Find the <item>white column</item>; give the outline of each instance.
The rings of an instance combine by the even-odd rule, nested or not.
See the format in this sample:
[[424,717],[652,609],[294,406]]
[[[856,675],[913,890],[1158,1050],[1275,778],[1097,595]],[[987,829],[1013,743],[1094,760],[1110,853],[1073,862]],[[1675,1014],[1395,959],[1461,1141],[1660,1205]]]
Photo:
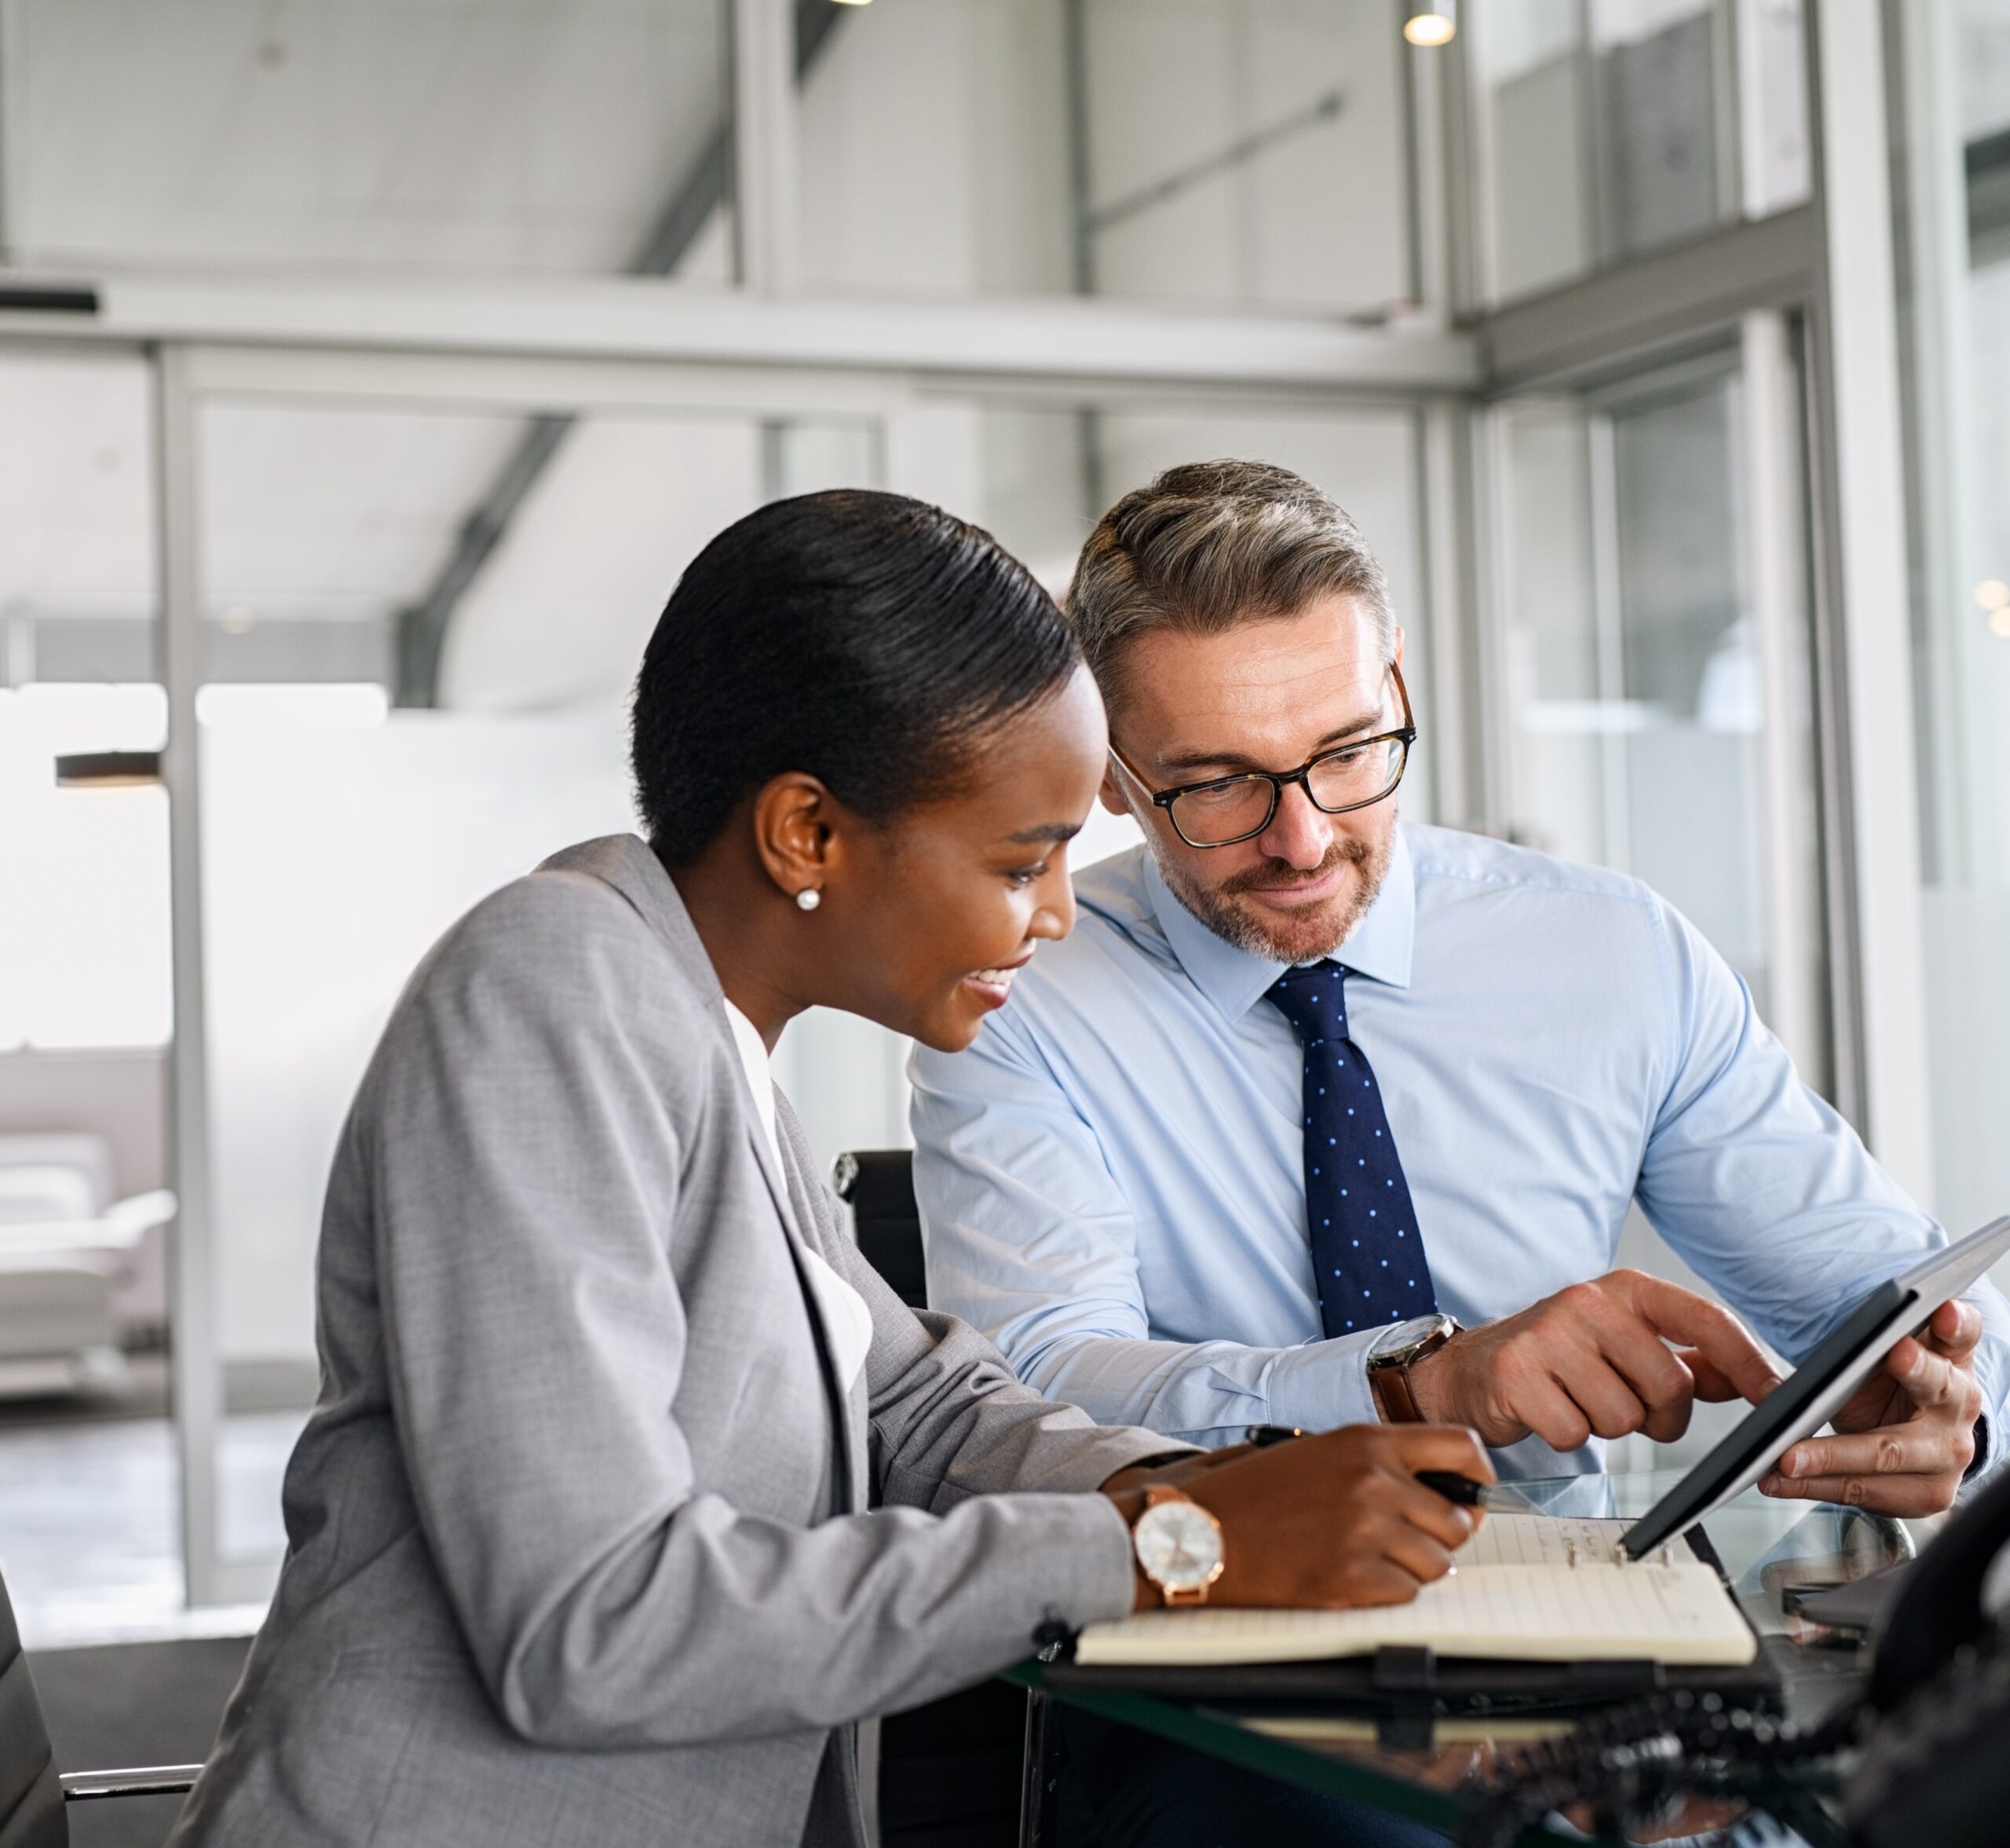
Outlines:
[[1804,568],[1806,528],[1803,491],[1803,423],[1787,318],[1776,309],[1747,314],[1741,327],[1742,488],[1746,502],[1747,579],[1764,692],[1763,831],[1769,986],[1768,1023],[1810,1079],[1818,1068],[1822,1043],[1823,973],[1819,956],[1819,816],[1811,784],[1812,666],[1807,644],[1808,617]]
[[179,1203],[170,1247],[172,1404],[181,1481],[181,1532],[187,1601],[192,1606],[224,1601],[219,1584],[217,1440],[222,1412],[209,1133],[200,841],[199,753],[195,708],[202,641],[196,538],[195,411],[185,349],[169,346],[157,356],[155,431],[161,671],[168,702],[168,732],[162,769],[169,799],[174,1028],[170,1052],[169,1180]]
[[1881,16],[1878,0],[1822,0],[1813,13],[1825,320],[1833,489],[1829,509],[1835,629],[1845,677],[1840,701],[1849,785],[1849,813],[1831,821],[1849,831],[1860,984],[1863,1126],[1873,1152],[1914,1196],[1931,1207],[1933,1174],[1907,567],[1906,508]]
[[740,282],[758,294],[785,294],[795,289],[799,276],[796,225],[797,151],[795,28],[791,0],[733,0],[732,19],[735,221]]

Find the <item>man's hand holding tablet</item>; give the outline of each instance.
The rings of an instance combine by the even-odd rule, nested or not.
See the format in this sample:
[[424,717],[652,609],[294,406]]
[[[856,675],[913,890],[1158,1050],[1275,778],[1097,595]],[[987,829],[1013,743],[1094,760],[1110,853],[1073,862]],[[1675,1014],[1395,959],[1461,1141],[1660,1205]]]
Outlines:
[[1920,1337],[1905,1336],[1831,1420],[1836,1435],[1807,1438],[1793,1444],[1759,1486],[1767,1495],[1840,1503],[1903,1517],[1940,1512],[1950,1506],[1975,1453],[1975,1427],[1984,1404],[1972,1363],[1984,1324],[1975,1306],[1957,1298],[1939,1306]]
[[[1902,1277],[1873,1292],[1810,1356],[1793,1392],[1738,1428],[1640,1525],[1643,1529],[1700,1518],[1710,1484],[1753,1483],[1774,1497],[1832,1501],[1906,1517],[1949,1508],[1975,1456],[1983,1398],[1973,1363],[1984,1325],[1980,1310],[1957,1295],[2010,1251],[2010,1217],[1927,1255]],[[1781,1382],[1758,1344],[1730,1311],[1664,1280],[1624,1270],[1562,1290],[1515,1316],[1459,1333],[1411,1367],[1409,1392],[1427,1419],[1468,1424],[1490,1445],[1510,1444],[1532,1433],[1561,1450],[1639,1430],[1662,1442],[1683,1433],[1696,1399],[1767,1401]]]
[[[1622,1543],[1634,1558],[1697,1524],[1747,1486],[1804,1499],[1827,1499],[1901,1515],[1924,1515],[1949,1507],[1973,1455],[1975,1420],[1982,1410],[1972,1358],[1981,1332],[1982,1314],[1960,1296],[2010,1252],[2010,1215],[2003,1215],[1956,1243],[1931,1251],[1906,1272],[1878,1284],[1821,1341],[1790,1375],[1627,1532]],[[1832,1424],[1836,1433],[1825,1439],[1815,1434]]]

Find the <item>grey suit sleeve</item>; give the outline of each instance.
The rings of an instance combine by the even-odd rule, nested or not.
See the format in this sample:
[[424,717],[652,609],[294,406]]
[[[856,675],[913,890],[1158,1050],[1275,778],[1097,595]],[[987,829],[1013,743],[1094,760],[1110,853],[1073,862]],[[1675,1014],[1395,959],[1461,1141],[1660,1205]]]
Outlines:
[[[637,981],[648,973],[619,900],[550,878],[511,887],[473,914],[442,948],[400,1008],[360,1098],[352,1134],[366,1167],[393,1409],[422,1526],[475,1664],[500,1715],[528,1740],[584,1748],[663,1745],[826,1726],[922,1699],[1018,1660],[1043,1620],[1079,1623],[1128,1609],[1133,1587],[1124,1524],[1104,1497],[1084,1495],[931,1496],[941,1514],[901,1507],[804,1527],[740,1510],[700,1489],[672,1409],[689,1344],[667,1247],[700,1203],[680,1196],[681,1139],[706,1134],[700,1100],[676,1097],[677,1075],[627,1028]],[[941,1481],[977,1488],[1021,1463],[1059,1486],[1098,1466],[1078,1440],[1076,1469],[1028,1437],[958,1446],[956,1397],[974,1390],[952,1360],[930,1371],[918,1330],[913,1358],[890,1382],[889,1414],[904,1455],[954,1451]]]
[[[956,1317],[908,1308],[837,1228],[831,1203],[819,1191],[817,1229],[824,1255],[864,1298],[873,1316],[874,1335],[867,1362],[872,1475],[875,1495],[885,1502],[946,1512],[970,1496],[1003,1490],[1091,1491],[1118,1471],[1149,1459],[1184,1454],[1194,1448],[1153,1430],[1100,1426],[1073,1405],[1048,1399],[1021,1382],[993,1345]],[[784,1099],[778,1120],[802,1172],[812,1172],[809,1150]]]

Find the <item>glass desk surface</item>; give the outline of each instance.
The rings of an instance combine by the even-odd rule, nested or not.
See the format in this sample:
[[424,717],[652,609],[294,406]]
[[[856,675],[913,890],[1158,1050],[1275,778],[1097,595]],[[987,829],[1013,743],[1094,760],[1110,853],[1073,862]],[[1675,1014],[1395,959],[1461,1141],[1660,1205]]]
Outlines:
[[[1197,1700],[1145,1694],[1046,1687],[1048,1695],[1301,1786],[1327,1792],[1455,1832],[1466,1808],[1460,1799],[1489,1780],[1518,1744],[1566,1734],[1577,1716],[1438,1719],[1424,1747],[1385,1745],[1372,1716],[1303,1710],[1270,1715],[1226,1711]],[[1907,1521],[1829,1504],[1771,1499],[1749,1490],[1702,1524],[1738,1598],[1782,1680],[1785,1716],[1800,1724],[1817,1723],[1862,1689],[1868,1653],[1837,1632],[1823,1631],[1785,1611],[1787,1589],[1847,1582],[1913,1557],[1946,1517]],[[1683,1478],[1682,1470],[1518,1481],[1512,1485],[1547,1512],[1638,1517]],[[1697,1807],[1643,1839],[1672,1839],[1726,1826],[1726,1812]],[[1010,1679],[1042,1690],[1044,1669],[1036,1661],[1010,1671]],[[1526,1839],[1586,1841],[1584,1833],[1555,1830]],[[1806,1816],[1778,1817],[1807,1831]]]

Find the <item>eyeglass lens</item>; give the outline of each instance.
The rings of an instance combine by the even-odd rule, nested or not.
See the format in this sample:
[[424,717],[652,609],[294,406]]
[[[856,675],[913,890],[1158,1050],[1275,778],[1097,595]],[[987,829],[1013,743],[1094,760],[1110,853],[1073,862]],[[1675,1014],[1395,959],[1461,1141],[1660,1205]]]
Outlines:
[[[1181,834],[1193,845],[1221,844],[1259,831],[1266,824],[1277,798],[1275,785],[1266,776],[1252,775],[1180,792],[1171,804],[1173,818]],[[1321,809],[1335,812],[1369,804],[1388,793],[1400,776],[1405,749],[1401,740],[1383,740],[1321,758],[1310,768],[1306,781],[1313,802]]]

